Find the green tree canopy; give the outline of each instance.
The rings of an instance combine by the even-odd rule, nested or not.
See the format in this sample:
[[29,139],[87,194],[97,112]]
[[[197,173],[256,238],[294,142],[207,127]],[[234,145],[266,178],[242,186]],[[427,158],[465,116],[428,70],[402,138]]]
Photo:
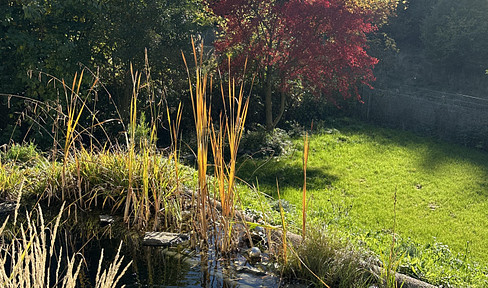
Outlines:
[[[166,88],[167,94],[180,95],[182,89],[186,89],[186,74],[181,57],[181,51],[190,50],[190,36],[204,33],[209,27],[203,7],[199,0],[135,0],[131,1],[113,0],[25,0],[23,1],[1,1],[0,6],[0,56],[2,60],[0,64],[0,93],[23,95],[43,101],[56,98],[57,92],[44,83],[30,79],[40,71],[69,81],[83,65],[99,73],[100,78],[118,104],[121,111],[126,110],[129,103],[131,90],[130,63],[139,71],[144,67],[146,49],[153,79],[159,84],[159,92]],[[6,105],[0,107],[2,117],[9,113],[10,119],[3,118],[0,124],[0,129],[6,129],[16,119],[11,115],[12,109],[6,110]],[[21,111],[19,106],[16,111]],[[8,101],[3,99],[4,104]]]
[[468,64],[484,65],[485,67],[488,63],[488,51],[486,48],[488,45],[488,1],[484,0],[438,0],[434,6],[431,13],[425,20],[421,29],[422,39],[427,53],[434,61],[453,68],[458,68]]

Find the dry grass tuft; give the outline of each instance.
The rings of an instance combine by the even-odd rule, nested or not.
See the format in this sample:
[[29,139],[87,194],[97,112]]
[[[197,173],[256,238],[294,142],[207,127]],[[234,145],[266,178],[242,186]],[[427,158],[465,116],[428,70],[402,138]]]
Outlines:
[[[54,221],[54,225],[45,223],[42,209],[39,207],[34,210],[37,212],[37,220],[32,219],[29,213],[26,212],[26,222],[20,224],[19,235],[11,235],[12,239],[10,243],[4,243],[0,252],[0,286],[7,288],[34,288],[57,287],[67,288],[76,287],[78,276],[82,268],[82,261],[79,254],[75,254],[70,257],[63,251],[62,246],[58,249],[55,245],[57,235],[60,224],[62,214],[64,210],[64,203]],[[130,263],[119,273],[123,258],[117,254],[116,258],[106,271],[103,272],[102,277],[97,277],[96,287],[114,287],[117,282],[127,269]],[[0,235],[5,239],[8,233],[13,233],[6,229],[9,218],[7,218],[0,230]],[[12,226],[15,227],[18,225],[16,218]],[[66,259],[66,264],[62,263]],[[100,266],[98,273],[100,275]]]

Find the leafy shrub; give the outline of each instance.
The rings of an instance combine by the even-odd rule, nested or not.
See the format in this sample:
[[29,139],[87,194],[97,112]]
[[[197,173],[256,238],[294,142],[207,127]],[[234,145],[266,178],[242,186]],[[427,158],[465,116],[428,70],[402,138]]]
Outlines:
[[240,148],[241,146],[240,152],[246,154],[252,154],[258,156],[273,156],[282,155],[287,153],[291,150],[292,144],[291,137],[284,129],[276,128],[271,132],[266,131],[263,126],[258,126],[256,130],[252,131],[248,131],[242,138]]
[[132,129],[129,127],[128,135],[134,142],[137,148],[138,147],[142,145],[151,143],[151,128],[146,121],[146,117],[144,112],[143,111],[140,115],[139,120],[134,130],[134,135],[131,135],[131,133]]
[[277,200],[273,201],[270,203],[272,210],[279,212],[281,206],[285,212],[290,213],[295,211],[295,206],[294,206],[288,201],[281,199],[282,200]]
[[2,160],[13,161],[21,163],[26,163],[40,158],[40,153],[37,149],[37,145],[30,143],[26,145],[14,144],[10,147],[6,151],[1,153]]

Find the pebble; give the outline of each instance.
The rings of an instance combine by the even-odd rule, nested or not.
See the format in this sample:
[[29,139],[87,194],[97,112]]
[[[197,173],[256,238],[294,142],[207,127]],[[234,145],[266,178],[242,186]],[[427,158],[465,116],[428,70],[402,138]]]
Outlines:
[[257,247],[252,247],[248,252],[249,258],[253,261],[260,261],[261,259],[261,252],[259,248]]

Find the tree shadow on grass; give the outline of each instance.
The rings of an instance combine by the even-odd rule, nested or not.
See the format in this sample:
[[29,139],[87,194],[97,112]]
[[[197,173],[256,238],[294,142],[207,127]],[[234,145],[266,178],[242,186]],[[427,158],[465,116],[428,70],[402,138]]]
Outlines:
[[448,146],[444,144],[439,147],[428,147],[424,153],[423,157],[419,164],[420,167],[426,171],[430,171],[434,173],[438,171],[443,171],[444,166],[448,167],[452,165],[458,165],[468,164],[469,166],[465,169],[467,174],[466,177],[473,177],[473,175],[478,175],[465,186],[467,186],[464,190],[468,191],[474,188],[474,192],[479,195],[484,197],[488,197],[488,153],[458,146]]
[[[440,140],[432,137],[420,136],[415,133],[382,128],[375,128],[368,133],[360,132],[371,141],[383,146],[392,146],[403,147],[412,153],[418,153],[419,156],[414,168],[421,170],[435,177],[434,174],[438,173],[448,166],[460,164],[467,164],[479,170],[476,184],[479,188],[476,193],[483,196],[488,197],[488,153],[456,144]],[[468,189],[473,186],[465,187]]]
[[[276,196],[276,185],[278,180],[279,189],[292,188],[299,190],[303,188],[303,167],[299,164],[291,164],[278,161],[274,159],[263,160],[249,160],[244,163],[237,172],[237,176],[244,181],[250,184],[259,185],[259,188],[264,191],[271,192],[271,196]],[[338,180],[338,176],[328,173],[327,172],[328,168],[320,168],[307,167],[307,189],[313,190],[316,189],[322,189],[330,185],[334,182]]]

